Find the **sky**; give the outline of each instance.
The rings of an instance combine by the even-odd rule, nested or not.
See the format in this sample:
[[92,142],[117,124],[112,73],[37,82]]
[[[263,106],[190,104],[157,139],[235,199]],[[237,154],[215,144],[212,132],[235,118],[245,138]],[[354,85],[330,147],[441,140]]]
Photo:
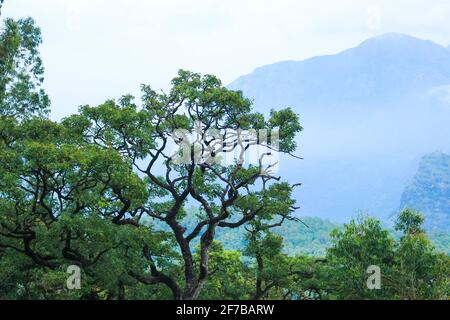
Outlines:
[[139,84],[144,83],[149,84],[155,89],[167,90],[178,69],[185,69],[197,72],[215,74],[226,84],[260,66],[284,60],[300,60],[319,55],[332,54],[356,46],[365,39],[388,32],[398,32],[434,41],[446,46],[450,43],[450,1],[446,0],[327,0],[238,0],[38,0],[5,0],[2,16],[22,17],[33,16],[42,30],[44,42],[41,49],[46,69],[46,89],[52,100],[52,118],[59,119],[77,111],[78,106],[86,104],[97,105],[110,98],[117,98],[124,94],[131,93],[139,97]]

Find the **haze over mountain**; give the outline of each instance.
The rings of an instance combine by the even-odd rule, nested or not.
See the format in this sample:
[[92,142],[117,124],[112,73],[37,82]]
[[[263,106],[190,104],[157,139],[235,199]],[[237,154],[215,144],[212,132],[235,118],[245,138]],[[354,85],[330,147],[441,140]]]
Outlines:
[[[315,57],[304,61],[285,61],[258,68],[252,74],[241,77],[232,83],[229,87],[242,90],[254,99],[256,107],[277,107],[281,105],[321,105],[322,107],[351,106],[356,103],[361,107],[373,104],[377,104],[381,101],[413,94],[419,91],[450,83],[450,52],[445,48],[430,41],[422,40],[402,34],[391,33],[369,39],[358,46],[335,55]],[[304,112],[311,111],[305,108]]]
[[230,88],[242,90],[245,95],[253,99],[256,110],[266,113],[272,108],[293,107],[300,116],[305,129],[298,139],[299,147],[298,153],[306,160],[281,159],[280,173],[295,182],[302,181],[304,186],[297,193],[301,215],[326,217],[336,221],[345,221],[360,210],[381,217],[387,217],[399,207],[402,191],[415,173],[422,155],[438,150],[445,152],[450,152],[450,50],[433,42],[395,33],[390,33],[367,40],[356,47],[334,55],[316,57],[302,61],[285,61],[258,68],[253,73],[241,77],[229,85]]

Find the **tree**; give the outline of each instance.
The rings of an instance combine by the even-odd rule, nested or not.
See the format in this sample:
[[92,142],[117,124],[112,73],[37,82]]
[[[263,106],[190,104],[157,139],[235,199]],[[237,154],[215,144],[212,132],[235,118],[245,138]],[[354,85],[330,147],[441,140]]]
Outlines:
[[[79,292],[80,297],[88,295],[98,297],[102,294],[119,297],[119,287],[133,280],[128,275],[129,266],[145,267],[142,243],[152,247],[155,252],[165,251],[166,257],[170,259],[172,246],[163,232],[155,232],[149,227],[130,227],[132,220],[121,219],[124,211],[136,212],[148,197],[145,185],[116,151],[85,144],[63,126],[48,120],[36,118],[17,123],[13,118],[5,118],[1,121],[0,154],[0,260],[10,265],[10,269],[26,270],[25,278],[16,278],[16,287],[11,291],[20,291],[18,287],[41,283],[43,278],[53,279],[53,285],[44,285],[45,290],[36,290],[25,297],[32,298],[72,296],[73,292],[57,293],[63,289],[65,273],[68,265],[79,265],[85,274],[83,287],[89,292]],[[48,289],[57,284],[55,291]],[[29,259],[21,259],[21,254]]]
[[[261,114],[251,112],[251,102],[240,93],[226,89],[217,78],[183,71],[172,82],[172,88],[168,94],[155,92],[147,85],[142,86],[143,97],[141,106],[137,106],[131,96],[124,96],[117,102],[110,100],[98,107],[83,106],[78,114],[57,123],[45,119],[49,104],[48,97],[42,89],[43,69],[38,50],[41,39],[40,31],[30,18],[17,21],[8,18],[0,37],[1,71],[0,92],[2,178],[0,186],[0,203],[2,211],[0,230],[0,243],[2,258],[15,254],[22,254],[30,259],[26,261],[40,270],[59,270],[69,263],[78,264],[96,283],[101,277],[95,271],[95,266],[133,252],[132,256],[139,259],[130,261],[126,259],[120,264],[128,269],[117,270],[114,280],[95,284],[95,296],[119,288],[117,296],[124,296],[126,284],[131,279],[145,285],[165,285],[176,299],[196,299],[210,274],[209,254],[217,228],[236,228],[258,217],[270,220],[279,215],[284,222],[295,209],[291,194],[293,187],[271,173],[275,163],[266,163],[270,154],[279,152],[292,153],[295,149],[294,137],[301,129],[297,115],[290,109],[272,112],[267,122]],[[189,201],[198,203],[202,210],[196,226],[187,232],[181,221],[186,214],[184,207]],[[168,249],[165,255],[159,255],[162,246],[172,240],[177,244],[182,262],[179,266]],[[153,232],[149,218],[164,222],[170,229],[173,237],[161,237],[162,233]],[[243,158],[258,146],[266,148],[254,164],[245,165]],[[139,239],[132,244],[141,243],[138,255],[134,246],[119,245],[114,235]],[[191,154],[184,158],[170,153],[170,140]],[[221,162],[223,155],[238,152],[240,156],[232,163]],[[182,281],[173,276],[173,268],[179,267],[185,272]],[[190,142],[185,133],[196,131],[197,140]],[[194,254],[193,241],[199,238],[199,253]],[[93,242],[101,234],[101,245]],[[140,259],[145,259],[146,267],[142,266]],[[254,132],[265,129],[260,136]]]
[[[284,253],[283,237],[272,232],[271,229],[281,226],[283,222],[277,223],[269,223],[256,218],[247,229],[248,244],[245,252],[246,256],[253,258],[255,272],[254,289],[249,298],[255,300],[266,299],[289,300],[308,300],[321,298],[322,294],[322,287],[321,282],[318,278],[321,274],[322,264],[323,260],[319,258],[313,258],[301,256],[290,256]],[[292,219],[299,223],[300,219]]]
[[42,88],[44,71],[39,53],[38,48],[42,41],[40,29],[36,27],[32,18],[16,20],[10,19],[6,19],[5,26],[0,32],[0,116],[11,116],[20,119],[34,115],[44,115],[48,113],[50,102],[48,96]]
[[380,268],[382,276],[390,274],[395,255],[394,250],[395,243],[388,231],[382,228],[380,221],[369,217],[359,216],[357,220],[353,220],[341,230],[337,229],[332,233],[333,246],[327,250],[328,277],[326,288],[329,298],[346,299],[388,299],[392,297],[392,293],[389,287],[386,287],[382,280],[382,290],[370,290],[367,286],[367,280],[369,276],[367,272],[368,267],[374,265]]
[[[246,224],[257,217],[270,220],[277,216],[283,220],[288,219],[295,208],[291,195],[294,186],[279,181],[280,177],[271,174],[274,163],[266,164],[264,160],[272,152],[292,153],[296,147],[294,137],[302,129],[298,122],[298,116],[290,109],[272,112],[267,122],[261,114],[251,112],[251,102],[243,97],[241,92],[231,91],[224,87],[216,77],[209,75],[205,76],[181,70],[172,83],[172,88],[168,94],[155,92],[148,86],[142,86],[143,94],[142,106],[138,107],[131,96],[125,96],[117,102],[111,100],[96,108],[86,106],[80,109],[80,115],[67,119],[64,124],[81,131],[86,143],[118,151],[142,175],[149,191],[148,201],[140,208],[146,215],[167,224],[173,233],[183,258],[184,284],[169,282],[175,299],[194,299],[198,297],[209,275],[209,253],[217,228],[236,228]],[[198,224],[188,232],[181,222],[185,215],[184,207],[189,201],[197,202],[201,208]],[[161,282],[166,276],[151,260],[152,252],[147,255],[153,272],[148,277],[130,272],[138,281],[151,284]],[[256,164],[245,165],[243,159],[256,145],[268,149],[261,155]],[[194,261],[192,241],[200,236],[199,262]],[[231,165],[221,161],[226,155],[237,151],[238,157]],[[269,141],[253,135],[254,130],[265,129]],[[173,143],[179,144],[185,154],[173,153]],[[196,139],[189,141],[188,132],[196,132]],[[279,127],[279,144],[273,143]],[[124,217],[131,212],[124,212]]]
[[[81,296],[94,297],[108,296],[125,297],[128,286],[134,287],[137,283],[156,287],[166,286],[175,299],[196,299],[210,274],[209,257],[217,228],[236,228],[258,217],[269,220],[279,215],[284,221],[295,209],[291,194],[293,187],[272,174],[273,164],[266,161],[270,153],[283,152],[290,153],[295,150],[294,136],[302,129],[293,110],[273,111],[267,122],[261,114],[251,113],[251,103],[238,92],[226,89],[216,77],[181,71],[172,83],[172,88],[168,94],[154,92],[149,86],[142,86],[143,97],[141,106],[137,106],[131,96],[124,96],[117,102],[110,100],[98,107],[83,106],[78,114],[57,123],[45,119],[49,105],[49,99],[41,87],[43,82],[43,69],[38,47],[42,40],[40,32],[31,18],[15,21],[8,18],[0,35],[0,66],[1,162],[0,204],[2,212],[0,224],[1,261],[11,262],[11,255],[24,254],[26,268],[45,273],[60,272],[69,264],[80,265],[92,283],[92,291]],[[185,206],[189,201],[198,203],[202,210],[195,227],[187,232],[181,221],[186,214]],[[243,160],[257,145],[266,149],[256,162],[246,166]],[[171,154],[170,140],[192,153],[187,159]],[[171,236],[153,230],[149,218],[164,222],[170,228]],[[232,163],[221,162],[222,156],[239,150],[239,157]],[[114,270],[106,280],[95,266],[106,265]],[[197,141],[190,142],[184,135],[186,131],[197,133]],[[172,240],[179,246],[179,256],[167,246]],[[199,252],[195,253],[193,243],[199,238]],[[255,130],[265,130],[264,135],[254,135]],[[184,273],[183,280],[178,278],[180,268]],[[15,279],[23,285],[27,279]]]
[[396,289],[399,296],[404,299],[414,300],[419,299],[447,299],[450,294],[450,281],[448,277],[450,270],[450,258],[446,255],[442,253],[438,253],[423,230],[422,226],[424,222],[423,216],[420,212],[409,209],[405,209],[398,215],[396,223],[396,230],[401,231],[403,234],[396,247],[395,264],[392,277],[389,279],[391,283]]
[[[334,246],[328,250],[327,255],[329,270],[325,288],[329,298],[340,299],[447,299],[449,295],[449,256],[437,252],[422,230],[423,219],[420,213],[409,210],[405,210],[398,215],[396,226],[397,230],[402,231],[403,235],[397,242],[390,236],[388,231],[383,229],[379,221],[372,218],[361,218],[346,225],[343,230],[334,232]],[[381,272],[381,290],[370,290],[366,285],[366,281],[369,275],[365,272],[370,265],[375,265],[379,267]]]
[[288,258],[281,252],[283,241],[282,237],[274,234],[266,229],[262,232],[258,227],[260,226],[255,226],[249,233],[249,243],[246,252],[248,256],[253,257],[256,261],[256,277],[254,294],[252,295],[252,299],[257,300],[268,297],[271,290],[279,286],[282,286],[288,279],[289,271]]
[[424,233],[422,226],[424,222],[424,218],[422,214],[416,210],[408,209],[404,209],[398,216],[395,223],[395,230],[402,231],[405,236],[420,233]]

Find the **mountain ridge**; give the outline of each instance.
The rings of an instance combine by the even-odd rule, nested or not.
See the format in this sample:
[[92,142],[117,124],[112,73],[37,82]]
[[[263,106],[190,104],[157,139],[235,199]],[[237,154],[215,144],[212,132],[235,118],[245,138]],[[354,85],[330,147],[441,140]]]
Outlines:
[[431,40],[427,40],[401,33],[392,32],[386,33],[369,38],[361,42],[357,45],[353,47],[339,51],[335,53],[319,55],[297,60],[293,59],[286,60],[282,60],[272,63],[257,67],[251,72],[241,76],[237,78],[244,77],[262,69],[279,64],[290,63],[305,62],[309,60],[338,55],[357,48],[366,44],[369,44],[376,41],[383,40],[407,39],[415,41],[421,41],[432,44],[438,47],[446,49],[450,49],[450,44],[446,46],[441,45]]
[[[357,46],[340,52],[336,54],[319,56],[297,61],[295,60],[282,61],[257,68],[251,73],[238,78],[228,86],[233,89],[240,89],[255,100],[255,106],[261,109],[264,104],[268,104],[272,108],[280,104],[307,103],[329,103],[330,101],[345,100],[345,102],[360,102],[374,97],[378,99],[384,95],[401,95],[412,90],[422,90],[450,83],[450,52],[444,47],[429,40],[425,40],[397,33],[391,33],[371,38],[362,42]],[[325,92],[321,90],[324,82],[329,89]],[[254,87],[261,87],[259,91]],[[367,72],[361,73],[364,68]]]

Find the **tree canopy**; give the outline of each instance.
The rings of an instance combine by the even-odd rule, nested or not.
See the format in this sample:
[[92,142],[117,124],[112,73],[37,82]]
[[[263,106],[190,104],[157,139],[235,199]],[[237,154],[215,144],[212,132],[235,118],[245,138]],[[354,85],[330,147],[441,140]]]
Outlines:
[[[292,218],[296,203],[291,197],[293,187],[272,174],[273,163],[264,161],[272,152],[295,152],[295,135],[301,131],[298,116],[289,109],[273,111],[267,121],[262,114],[251,113],[251,102],[240,92],[229,90],[215,77],[181,70],[168,93],[158,93],[147,85],[142,85],[142,99],[139,105],[132,96],[126,95],[116,101],[112,99],[97,107],[83,106],[78,114],[69,117],[58,123],[45,117],[49,104],[46,93],[41,89],[43,69],[37,49],[41,41],[40,32],[31,19],[15,21],[7,18],[0,40],[2,84],[0,88],[1,114],[1,165],[0,203],[1,209],[0,232],[2,253],[23,254],[38,271],[49,270],[60,273],[67,264],[78,264],[92,280],[95,290],[84,295],[124,296],[124,283],[137,282],[149,286],[163,284],[177,300],[197,298],[211,272],[209,264],[210,254],[217,228],[236,228],[256,219],[271,221],[278,216],[281,222]],[[187,231],[180,222],[187,215],[185,208],[188,203],[196,203],[201,209],[196,227]],[[255,163],[245,163],[244,156],[257,146],[266,148]],[[169,225],[170,233],[151,230],[154,219]],[[227,153],[239,153],[232,163],[225,163],[223,159]],[[99,271],[109,269],[107,281],[100,279]],[[182,269],[184,276],[180,280],[172,275]],[[181,159],[179,153],[184,150],[193,153]],[[197,135],[191,142],[186,135],[192,131]],[[193,241],[199,238],[199,249],[195,250]],[[264,129],[264,137],[253,133]],[[180,146],[178,153],[173,151],[176,145]],[[176,244],[177,250],[167,244]]]
[[[240,92],[226,88],[217,77],[181,70],[172,81],[169,92],[156,91],[148,85],[141,85],[141,99],[126,94],[116,100],[110,99],[97,106],[83,105],[77,113],[57,122],[48,117],[50,101],[43,88],[43,67],[39,52],[42,34],[31,18],[17,20],[6,19],[0,33],[0,298],[19,299],[296,299],[446,298],[449,292],[448,256],[436,252],[422,229],[423,217],[417,212],[407,209],[399,216],[396,227],[403,235],[397,242],[374,218],[360,218],[333,232],[333,243],[324,258],[285,254],[283,236],[272,231],[286,222],[301,223],[295,212],[299,208],[292,191],[301,184],[286,183],[277,173],[279,153],[296,157],[296,137],[302,130],[299,116],[290,108],[274,110],[267,116],[252,110],[252,102]],[[246,245],[243,251],[225,249],[217,239],[218,231],[243,229],[239,236]],[[377,264],[382,271],[385,290],[369,292],[366,286],[367,266]],[[78,291],[65,287],[69,265],[80,267],[82,286]]]

